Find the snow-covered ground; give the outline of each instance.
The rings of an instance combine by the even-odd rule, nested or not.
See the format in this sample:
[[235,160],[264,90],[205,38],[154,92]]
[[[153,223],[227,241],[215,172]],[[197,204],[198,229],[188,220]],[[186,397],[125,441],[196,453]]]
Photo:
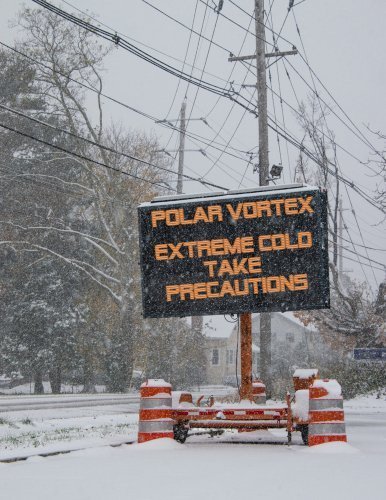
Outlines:
[[[383,499],[386,495],[385,465],[386,461],[386,397],[378,399],[373,395],[345,402],[346,421],[349,444],[333,443],[310,448],[303,446],[297,435],[290,447],[279,444],[285,441],[285,435],[280,429],[274,432],[230,433],[212,439],[206,435],[192,437],[183,445],[170,440],[160,440],[139,445],[135,444],[110,447],[107,443],[116,444],[135,439],[137,415],[128,413],[84,415],[84,409],[77,409],[79,415],[48,415],[35,412],[32,423],[13,411],[0,427],[0,459],[13,455],[70,448],[88,448],[68,454],[44,458],[35,456],[27,461],[7,464],[0,462],[0,498],[12,500],[36,499],[75,500],[131,499],[136,500],[234,499],[267,498],[274,500],[322,500],[348,499],[352,500]],[[241,438],[243,442],[258,440],[260,444],[236,444]]]

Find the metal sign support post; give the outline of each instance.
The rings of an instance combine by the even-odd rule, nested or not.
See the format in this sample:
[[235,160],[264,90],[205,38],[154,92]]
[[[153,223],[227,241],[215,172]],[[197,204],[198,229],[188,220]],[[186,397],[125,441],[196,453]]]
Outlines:
[[252,349],[252,317],[251,313],[244,313],[240,315],[240,346],[241,368],[241,377],[240,398],[241,400],[246,399],[252,400]]

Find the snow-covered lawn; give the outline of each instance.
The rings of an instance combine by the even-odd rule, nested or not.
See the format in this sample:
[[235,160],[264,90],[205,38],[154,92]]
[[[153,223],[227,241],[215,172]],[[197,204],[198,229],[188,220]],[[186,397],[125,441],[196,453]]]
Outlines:
[[91,447],[113,443],[120,443],[135,440],[137,433],[137,426],[138,416],[134,414],[129,415],[121,414],[119,415],[99,415],[91,417],[48,418],[40,417],[32,421],[29,417],[19,420],[14,418],[6,419],[0,416],[0,460],[14,457],[71,449],[77,449],[85,447]]
[[[297,436],[291,446],[277,444],[285,438],[283,431],[238,434],[234,433],[212,438],[205,436],[191,437],[183,446],[171,440],[160,440],[139,445],[135,444],[116,447],[102,446],[111,441],[118,442],[135,437],[136,415],[123,414],[65,419],[50,419],[35,423],[35,431],[49,434],[65,430],[68,440],[59,444],[78,448],[84,445],[95,447],[62,455],[46,458],[34,457],[22,462],[0,465],[0,498],[10,500],[42,500],[55,498],[55,500],[117,500],[123,499],[144,500],[227,499],[238,500],[261,498],[276,500],[346,500],[384,499],[386,495],[386,400],[368,396],[345,402],[347,430],[349,444],[333,443],[310,448],[303,446]],[[236,444],[239,439],[246,441],[259,440],[264,442],[273,440],[276,444]],[[13,421],[13,425],[19,426],[19,436],[28,431],[29,424]],[[11,452],[27,452],[26,448],[2,449],[0,457]],[[53,449],[59,442],[49,439],[44,449]]]

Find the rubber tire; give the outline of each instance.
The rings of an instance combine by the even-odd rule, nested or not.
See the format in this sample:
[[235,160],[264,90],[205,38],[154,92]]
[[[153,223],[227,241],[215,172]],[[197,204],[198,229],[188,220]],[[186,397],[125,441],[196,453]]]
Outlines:
[[308,438],[309,430],[308,425],[302,425],[300,429],[302,439],[304,444],[307,445],[308,445]]
[[174,435],[174,440],[175,440],[180,443],[184,443],[186,440],[188,436],[188,429],[182,424],[176,424],[178,425],[174,425],[173,429]]

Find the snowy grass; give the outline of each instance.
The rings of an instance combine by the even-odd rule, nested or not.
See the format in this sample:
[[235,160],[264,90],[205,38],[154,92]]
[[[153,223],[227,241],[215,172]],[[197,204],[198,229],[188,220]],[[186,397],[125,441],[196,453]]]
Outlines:
[[109,416],[100,415],[93,417],[54,418],[46,419],[36,416],[36,421],[29,417],[25,417],[21,419],[7,419],[1,416],[0,425],[0,459],[4,456],[8,456],[11,450],[22,454],[25,450],[37,448],[41,450],[52,445],[82,441],[83,445],[87,447],[89,442],[95,443],[122,438],[130,436],[135,440],[137,429],[137,415],[120,415]]
[[[128,424],[116,424],[112,425],[104,425],[88,428],[75,427],[70,427],[49,431],[29,430],[24,429],[22,433],[16,435],[12,434],[7,434],[0,439],[0,450],[7,450],[19,448],[27,448],[32,447],[36,448],[45,446],[57,442],[69,442],[82,439],[114,437],[128,435],[135,430],[135,426]],[[13,428],[17,427],[14,424]]]

